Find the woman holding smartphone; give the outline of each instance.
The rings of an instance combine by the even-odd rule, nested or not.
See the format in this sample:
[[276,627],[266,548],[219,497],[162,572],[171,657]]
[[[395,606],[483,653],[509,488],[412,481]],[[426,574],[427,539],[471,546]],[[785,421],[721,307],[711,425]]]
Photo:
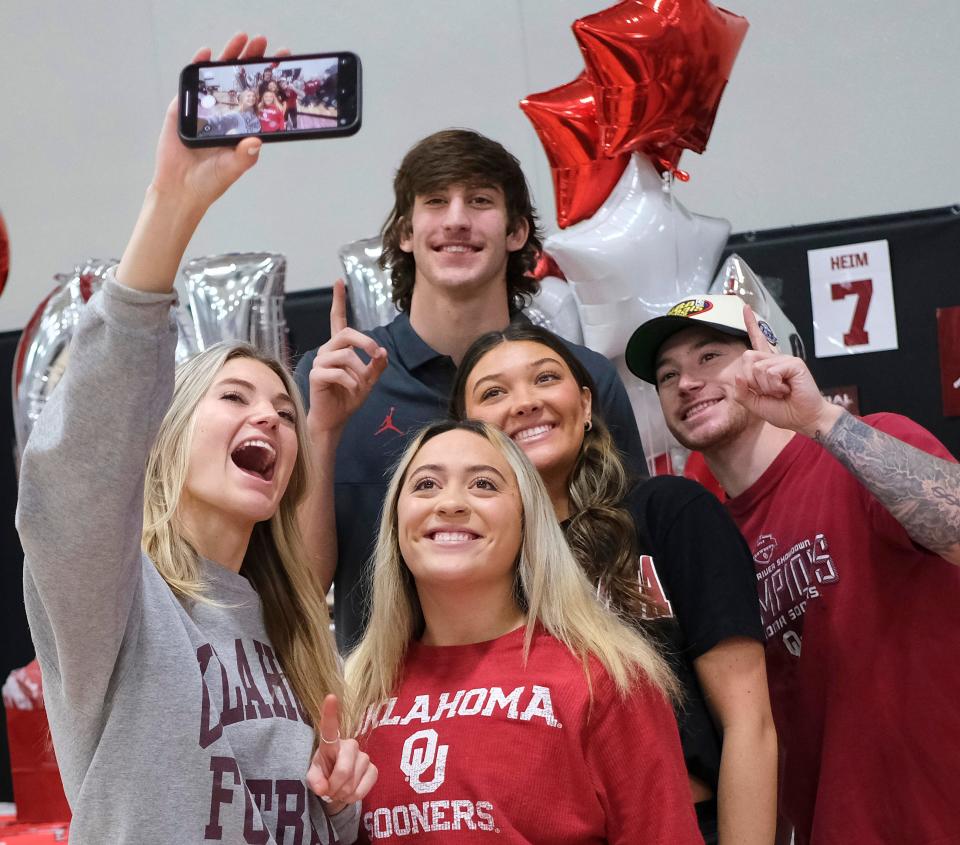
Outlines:
[[503,430],[526,454],[541,474],[571,549],[598,595],[627,622],[655,633],[674,657],[673,665],[683,685],[685,702],[678,715],[690,786],[706,842],[771,843],[774,837],[777,745],[770,710],[752,557],[733,522],[716,499],[696,483],[667,475],[630,484],[609,433],[593,409],[594,386],[588,373],[557,336],[531,325],[516,324],[478,338],[466,353],[458,371],[451,400],[451,416],[484,420]]
[[362,834],[370,841],[412,839],[417,842],[578,843],[700,843],[688,791],[676,726],[667,696],[675,689],[670,671],[647,640],[595,601],[592,587],[568,549],[539,476],[517,446],[496,429],[484,423],[433,424],[418,435],[402,456],[387,492],[373,565],[372,613],[367,632],[348,660],[346,676],[359,705],[362,744],[381,763],[382,777],[363,802]]
[[[190,150],[177,139],[175,102],[168,110],[159,142],[154,177],[123,259],[85,309],[71,348],[70,365],[32,432],[22,460],[17,521],[24,549],[25,602],[43,677],[53,742],[73,814],[70,843],[315,842],[354,841],[358,822],[358,802],[377,776],[354,740],[340,740],[342,686],[323,597],[305,563],[295,513],[308,485],[305,421],[292,377],[280,363],[243,344],[219,345],[193,358],[174,374],[173,281],[185,247],[208,207],[255,162],[262,142],[252,137],[229,149]],[[226,46],[222,59],[263,56],[266,40],[238,35]],[[209,51],[200,51],[194,61],[209,60]]]

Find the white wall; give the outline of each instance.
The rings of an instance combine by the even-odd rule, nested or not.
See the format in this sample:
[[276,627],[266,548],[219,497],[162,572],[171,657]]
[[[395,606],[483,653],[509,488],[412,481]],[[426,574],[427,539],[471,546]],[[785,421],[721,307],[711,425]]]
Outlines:
[[[392,173],[403,153],[417,139],[447,125],[470,126],[500,140],[522,160],[548,228],[554,222],[549,170],[538,140],[516,104],[520,97],[570,81],[583,66],[569,27],[576,18],[610,5],[602,0],[350,0],[285,0],[281,4],[241,0],[128,0],[124,3],[2,0],[0,14],[7,90],[0,125],[0,205],[11,239],[11,277],[0,301],[0,331],[20,328],[52,284],[51,277],[88,257],[119,256],[150,176],[156,130],[182,65],[205,43],[217,48],[237,28],[264,33],[296,51],[354,49],[364,60],[364,127],[354,138],[268,146],[257,167],[208,215],[187,252],[189,257],[233,250],[273,250],[288,255],[288,290],[328,285],[340,273],[337,246],[375,233],[390,205]],[[954,0],[805,0],[728,0],[752,23],[723,100],[707,153],[681,160],[693,179],[677,193],[690,210],[729,218],[737,231],[947,205],[960,200],[955,148],[960,129],[956,80],[960,78],[960,5]]]

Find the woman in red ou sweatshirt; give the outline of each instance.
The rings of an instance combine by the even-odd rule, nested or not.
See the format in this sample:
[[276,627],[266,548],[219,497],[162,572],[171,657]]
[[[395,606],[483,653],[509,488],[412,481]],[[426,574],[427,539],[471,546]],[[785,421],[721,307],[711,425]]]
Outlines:
[[677,683],[651,644],[595,601],[590,583],[570,554],[540,477],[519,448],[497,429],[476,421],[430,425],[415,438],[401,459],[387,493],[374,562],[371,621],[347,665],[348,681],[356,698],[361,743],[378,764],[381,778],[362,804],[361,841],[496,843],[660,843],[700,843],[675,722],[669,701]]
[[258,114],[261,126],[261,132],[265,133],[281,131],[284,129],[284,112],[278,101],[277,96],[273,91],[268,90],[263,95],[261,99]]

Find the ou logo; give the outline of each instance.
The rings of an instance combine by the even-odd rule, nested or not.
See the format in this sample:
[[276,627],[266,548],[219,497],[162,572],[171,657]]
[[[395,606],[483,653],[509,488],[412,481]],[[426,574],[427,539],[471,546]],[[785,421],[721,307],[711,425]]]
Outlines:
[[802,644],[800,637],[794,631],[787,631],[783,636],[783,641],[785,646],[789,653],[796,657],[800,657]]
[[[438,733],[432,729],[426,729],[415,733],[408,737],[404,744],[400,766],[410,785],[419,794],[435,792],[445,780],[445,766],[448,749],[448,745],[438,745]],[[424,781],[422,777],[432,765],[435,773],[430,781]],[[418,745],[419,740],[424,740],[426,744]]]

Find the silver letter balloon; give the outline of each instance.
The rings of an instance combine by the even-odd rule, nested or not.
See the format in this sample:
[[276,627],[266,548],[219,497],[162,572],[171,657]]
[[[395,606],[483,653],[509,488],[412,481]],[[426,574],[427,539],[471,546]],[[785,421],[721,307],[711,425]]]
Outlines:
[[266,253],[233,253],[192,259],[180,271],[185,296],[181,297],[181,311],[178,317],[181,333],[181,347],[186,346],[190,353],[202,351],[220,341],[237,340],[245,341],[282,360],[287,360],[286,323],[283,310],[286,259],[283,255]]
[[54,277],[56,287],[39,305],[23,330],[15,353],[12,384],[14,420],[17,454],[21,454],[33,425],[63,373],[69,356],[69,346],[82,310],[86,302],[101,285],[105,271],[117,263],[117,259],[88,259],[68,274],[59,274]]

